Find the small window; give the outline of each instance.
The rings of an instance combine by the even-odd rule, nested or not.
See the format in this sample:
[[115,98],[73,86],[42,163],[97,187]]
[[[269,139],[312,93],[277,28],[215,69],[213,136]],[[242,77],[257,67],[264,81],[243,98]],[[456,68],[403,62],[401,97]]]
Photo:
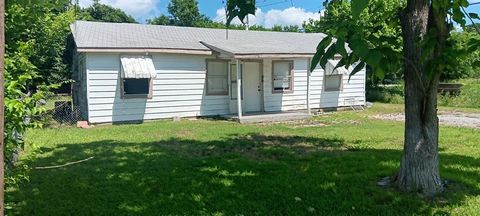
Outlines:
[[342,80],[343,76],[340,74],[337,74],[333,75],[325,75],[325,91],[341,91],[342,89]]
[[[230,67],[230,71],[231,71],[230,75],[231,81],[231,86],[230,84],[231,90],[230,89],[231,94],[231,100],[236,100],[237,98],[237,71],[236,64],[231,64]],[[243,66],[241,63],[240,68],[240,77],[243,77]],[[242,100],[243,98],[243,92],[242,90],[241,94]]]
[[123,96],[126,98],[151,98],[152,96],[152,83],[151,79],[143,78],[139,79],[129,78],[124,78],[123,81]]
[[207,61],[207,95],[228,95],[228,63],[225,61]]
[[272,72],[273,70],[272,76],[273,93],[282,93],[293,92],[293,61],[274,61],[273,63]]

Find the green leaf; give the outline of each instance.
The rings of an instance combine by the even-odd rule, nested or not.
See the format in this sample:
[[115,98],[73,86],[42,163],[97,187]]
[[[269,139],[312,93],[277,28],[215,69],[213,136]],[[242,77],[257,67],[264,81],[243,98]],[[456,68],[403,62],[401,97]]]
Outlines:
[[255,0],[228,0],[227,5],[227,26],[229,26],[232,20],[236,17],[238,17],[243,24],[245,18],[246,17],[250,14],[255,15],[256,8],[255,4],[256,6]]
[[461,10],[460,6],[456,7],[453,7],[452,10],[453,14],[452,19],[456,22],[460,24],[464,29],[466,25],[466,20],[464,19],[465,15]]
[[360,62],[353,70],[350,74],[349,76],[349,80],[348,80],[349,82],[352,76],[353,76],[360,71],[366,66],[365,62]]
[[385,71],[380,67],[376,68],[375,69],[375,73],[374,71],[375,76],[381,80],[384,80],[385,76]]
[[476,13],[469,13],[469,16],[473,19],[480,19],[479,15]]
[[336,49],[336,44],[332,44],[322,57],[319,63],[322,68],[325,69],[326,63],[327,65],[328,60],[334,58]]
[[310,72],[313,72],[318,64],[323,54],[324,53],[317,52],[314,56],[311,61],[310,68]]
[[347,53],[345,46],[345,40],[339,39],[338,39],[336,43],[336,52],[340,54],[343,58],[346,58],[348,54]]
[[352,9],[352,13],[354,18],[358,18],[360,15],[368,5],[369,1],[370,0],[352,0],[351,5]]
[[[313,58],[312,57],[310,68],[310,72],[313,72],[316,67],[319,64],[319,62],[323,69],[326,62],[326,61],[323,57],[327,56],[327,59],[332,57],[335,53],[335,44],[332,44],[326,52],[325,50],[331,43],[333,39],[331,36],[327,36],[321,41],[317,47],[317,51]],[[331,55],[331,57],[329,57],[326,55]]]
[[371,50],[369,55],[367,56],[366,60],[368,64],[375,68],[380,67],[382,63],[382,57],[383,59],[382,53],[376,50]]
[[355,39],[350,42],[350,45],[353,51],[358,54],[361,58],[364,58],[368,56],[369,54],[369,49],[368,44],[365,40],[359,39]]
[[322,51],[324,52],[326,48],[330,45],[332,41],[332,37],[330,36],[325,37],[318,45],[317,48],[317,53],[318,51]]
[[227,15],[227,21],[226,25],[229,26],[232,21],[235,17],[238,17],[238,10],[232,10],[234,11],[230,11]]
[[469,1],[467,0],[459,0],[459,2],[460,6],[464,7],[468,7],[469,5]]
[[334,69],[334,71],[339,68],[342,67],[344,67],[346,64],[346,58],[342,58],[337,64]]

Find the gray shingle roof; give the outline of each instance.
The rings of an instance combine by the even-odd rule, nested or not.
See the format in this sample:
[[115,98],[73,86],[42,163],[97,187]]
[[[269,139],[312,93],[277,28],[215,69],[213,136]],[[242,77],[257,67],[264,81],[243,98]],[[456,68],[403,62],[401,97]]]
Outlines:
[[222,51],[233,54],[311,54],[315,53],[317,45],[325,36],[324,34],[273,32],[232,30],[227,31],[230,39],[226,40],[226,30],[222,29],[215,29],[184,27],[151,25],[118,23],[109,23],[77,21],[71,27],[77,47],[83,49],[169,49],[210,51],[213,47],[217,51]]

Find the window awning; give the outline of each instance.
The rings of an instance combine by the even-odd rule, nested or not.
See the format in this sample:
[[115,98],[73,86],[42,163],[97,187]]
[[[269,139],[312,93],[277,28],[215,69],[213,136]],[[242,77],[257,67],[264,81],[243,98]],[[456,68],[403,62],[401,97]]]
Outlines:
[[156,78],[156,71],[153,62],[152,58],[147,56],[122,56],[121,58],[122,70],[122,78],[131,78],[135,79],[148,78]]
[[341,74],[345,75],[349,74],[349,70],[348,69],[344,67],[340,67],[335,69],[340,60],[328,60],[328,62],[326,66],[326,74],[329,75]]

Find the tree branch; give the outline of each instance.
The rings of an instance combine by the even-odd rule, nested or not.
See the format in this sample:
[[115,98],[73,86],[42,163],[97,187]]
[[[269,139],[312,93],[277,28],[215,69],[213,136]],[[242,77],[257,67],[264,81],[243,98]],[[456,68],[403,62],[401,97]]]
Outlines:
[[413,62],[408,59],[404,57],[403,56],[404,61],[411,65],[414,70],[416,75],[417,75],[418,80],[420,81],[422,89],[422,91],[424,94],[425,96],[427,93],[426,88],[423,83],[424,83],[421,75],[417,67]]
[[81,160],[73,162],[65,163],[67,164],[53,166],[39,167],[35,167],[35,169],[39,170],[48,169],[52,169],[59,168],[72,165],[80,163],[85,162],[94,158],[93,156],[82,160]]
[[469,19],[472,23],[473,27],[474,27],[478,34],[480,34],[480,29],[476,24],[471,17],[466,11],[464,7],[461,7],[461,8],[463,12]]

